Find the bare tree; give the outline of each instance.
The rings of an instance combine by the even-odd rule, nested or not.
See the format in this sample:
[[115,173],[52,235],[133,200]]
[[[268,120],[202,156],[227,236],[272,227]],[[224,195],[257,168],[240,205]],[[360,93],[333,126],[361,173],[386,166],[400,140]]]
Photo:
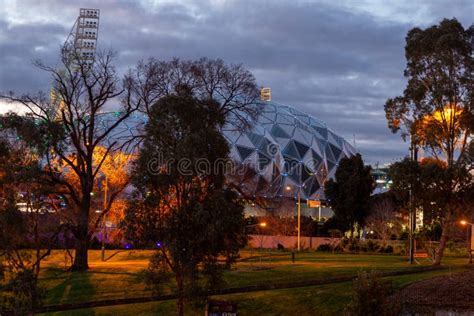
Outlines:
[[[15,128],[18,134],[36,147],[44,150],[44,171],[49,181],[61,188],[56,193],[62,195],[67,202],[68,211],[63,213],[75,238],[75,256],[72,269],[79,271],[88,270],[88,252],[89,242],[98,224],[110,209],[113,202],[123,190],[126,184],[109,193],[105,206],[99,216],[92,216],[94,188],[97,183],[96,179],[101,176],[103,164],[110,155],[120,150],[123,144],[111,137],[119,125],[141,106],[141,100],[134,97],[134,90],[137,86],[129,75],[120,80],[113,65],[114,53],[110,51],[98,53],[94,62],[82,59],[78,52],[64,51],[62,55],[62,68],[58,70],[38,62],[35,64],[41,69],[51,74],[53,81],[53,91],[50,99],[44,94],[16,96],[12,93],[0,97],[10,102],[22,103],[30,112],[25,116],[11,115],[8,122],[11,128]],[[113,116],[109,116],[105,125],[102,117],[105,107],[113,102],[120,102],[122,108]],[[25,130],[26,121],[33,124],[29,124],[34,130]]]
[[381,239],[383,244],[396,232],[401,228],[400,219],[397,215],[398,215],[396,205],[391,197],[383,194],[382,195],[374,198],[371,202],[370,208],[370,212],[366,220],[367,226],[374,231],[377,236]]
[[258,103],[259,92],[253,75],[240,64],[226,64],[223,60],[202,58],[198,60],[183,61],[176,58],[170,61],[162,61],[152,58],[146,61],[139,62],[136,70],[130,73],[130,78],[133,78],[134,88],[137,97],[141,102],[141,111],[149,113],[150,107],[159,99],[164,96],[176,94],[176,89],[181,86],[187,86],[198,99],[213,99],[219,103],[221,114],[230,122],[241,128],[248,128],[257,117],[260,110]]

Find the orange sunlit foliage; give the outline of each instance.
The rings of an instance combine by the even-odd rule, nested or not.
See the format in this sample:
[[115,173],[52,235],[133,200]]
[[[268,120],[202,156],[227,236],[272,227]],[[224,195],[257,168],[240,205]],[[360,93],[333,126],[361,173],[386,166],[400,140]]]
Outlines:
[[436,165],[442,169],[446,169],[447,168],[447,164],[445,161],[432,157],[425,157],[421,159],[420,163],[422,166],[425,165]]
[[438,148],[443,152],[444,156],[443,158],[449,161],[452,157],[454,150],[458,149],[464,146],[465,142],[465,133],[461,124],[461,117],[463,113],[463,110],[460,106],[452,104],[447,104],[442,110],[438,110],[429,115],[427,115],[415,122],[412,127],[412,132],[416,137],[418,144],[431,148]]
[[[116,228],[118,223],[120,223],[124,218],[125,211],[128,206],[128,201],[124,199],[117,199],[113,201],[110,210],[107,215],[107,221],[114,223]],[[109,233],[109,240],[113,242],[118,242],[124,239],[122,230],[118,229],[110,229],[108,235]]]
[[454,105],[446,105],[442,111],[440,110],[436,111],[431,115],[424,118],[425,124],[442,124],[448,133],[450,130],[459,128],[460,119],[462,112],[462,108],[458,106]]
[[[98,167],[101,163],[100,171],[98,172],[93,192],[94,194],[93,201],[94,207],[90,210],[94,211],[98,209],[100,210],[104,209],[105,187],[107,185],[107,201],[110,201],[111,197],[117,192],[121,191],[128,185],[129,179],[129,164],[134,155],[121,152],[107,153],[105,148],[101,147],[97,147],[93,159],[94,167]],[[76,173],[68,166],[57,167],[62,170],[67,182],[78,188],[79,193],[80,182]],[[118,196],[112,203],[109,212],[113,218],[120,218],[126,206],[124,206],[126,202],[125,200],[120,200]],[[76,164],[75,157],[69,157],[70,160]]]
[[[104,158],[106,153],[106,149],[102,147],[98,147],[94,153],[93,161],[94,167],[98,167],[101,162],[102,162],[97,178],[103,180],[101,181],[96,181],[94,188],[94,193],[100,193],[104,183],[100,183],[105,179],[107,179],[107,183],[108,189],[112,192],[116,189],[126,186],[129,180],[128,169],[129,171],[129,163],[133,157],[133,155],[120,152],[110,153]],[[80,186],[80,182],[76,173],[72,171],[72,168],[65,165],[57,167],[62,170],[67,181],[72,184],[78,187]],[[67,157],[76,165],[75,157]]]
[[[107,180],[107,183],[110,189],[122,187],[128,183],[129,179],[128,171],[129,167],[129,163],[132,159],[132,155],[124,153],[120,151],[113,153],[109,153],[103,162],[99,173],[105,176]],[[97,147],[94,153],[94,165],[98,166],[103,159],[106,152],[105,148],[101,147]]]

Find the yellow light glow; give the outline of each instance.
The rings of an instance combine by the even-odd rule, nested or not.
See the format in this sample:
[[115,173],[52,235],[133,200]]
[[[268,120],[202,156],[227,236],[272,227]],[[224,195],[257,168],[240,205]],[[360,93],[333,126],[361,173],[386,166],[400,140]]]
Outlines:
[[267,223],[265,222],[263,222],[259,224],[261,227],[266,227],[267,225]]
[[462,221],[461,219],[460,224],[464,226],[465,225],[467,225],[467,221],[463,220]]
[[462,109],[458,106],[450,105],[449,104],[445,106],[443,110],[439,110],[434,112],[432,115],[427,117],[426,119],[429,120],[431,119],[438,122],[450,124],[453,120],[456,124],[459,119],[459,118],[462,113]]

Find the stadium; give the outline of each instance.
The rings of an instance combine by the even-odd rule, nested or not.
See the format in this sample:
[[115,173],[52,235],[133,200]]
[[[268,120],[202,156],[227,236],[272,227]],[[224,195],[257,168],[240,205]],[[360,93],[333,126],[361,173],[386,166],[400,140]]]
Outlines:
[[[309,200],[324,200],[324,181],[334,176],[338,163],[342,158],[354,155],[356,151],[349,143],[329,129],[323,122],[290,106],[280,104],[270,101],[260,101],[261,112],[252,128],[246,131],[241,131],[230,123],[221,130],[230,146],[230,158],[234,166],[232,174],[228,174],[228,182],[238,189],[244,197],[251,199],[258,199],[276,203],[265,203],[274,206],[297,197],[304,201]],[[147,119],[144,114],[135,114],[117,128],[107,141],[112,142],[129,139],[134,136],[138,136]],[[101,124],[104,128],[115,121],[114,113],[109,113],[101,116]],[[251,213],[259,212],[258,208],[253,207],[251,202],[246,210]],[[309,211],[304,207],[304,214]]]

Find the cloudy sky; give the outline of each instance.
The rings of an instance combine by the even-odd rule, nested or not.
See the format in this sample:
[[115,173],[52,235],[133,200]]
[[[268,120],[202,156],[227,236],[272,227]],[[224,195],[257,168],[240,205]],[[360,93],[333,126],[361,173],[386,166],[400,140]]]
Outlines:
[[[166,0],[118,1],[0,0],[0,91],[33,92],[40,90],[49,91],[50,78],[32,65],[32,60],[39,59],[50,65],[57,65],[59,49],[71,30],[80,7],[101,9],[99,47],[118,51],[117,65],[122,72],[139,60],[154,57],[165,60],[174,57],[189,59],[202,57],[219,58],[232,63],[243,63],[255,76],[259,85],[272,88],[272,100],[296,107],[326,122],[330,128],[357,146],[367,163],[390,162],[406,155],[408,146],[387,129],[383,108],[386,99],[398,95],[403,91],[405,80],[402,74],[405,65],[404,52],[404,39],[408,30],[416,26],[425,28],[443,19],[456,17],[466,28],[474,22],[474,2],[470,0],[405,0],[383,1],[379,0],[273,1],[246,0],[234,1],[214,0],[176,1]],[[8,107],[0,103],[0,113]]]

